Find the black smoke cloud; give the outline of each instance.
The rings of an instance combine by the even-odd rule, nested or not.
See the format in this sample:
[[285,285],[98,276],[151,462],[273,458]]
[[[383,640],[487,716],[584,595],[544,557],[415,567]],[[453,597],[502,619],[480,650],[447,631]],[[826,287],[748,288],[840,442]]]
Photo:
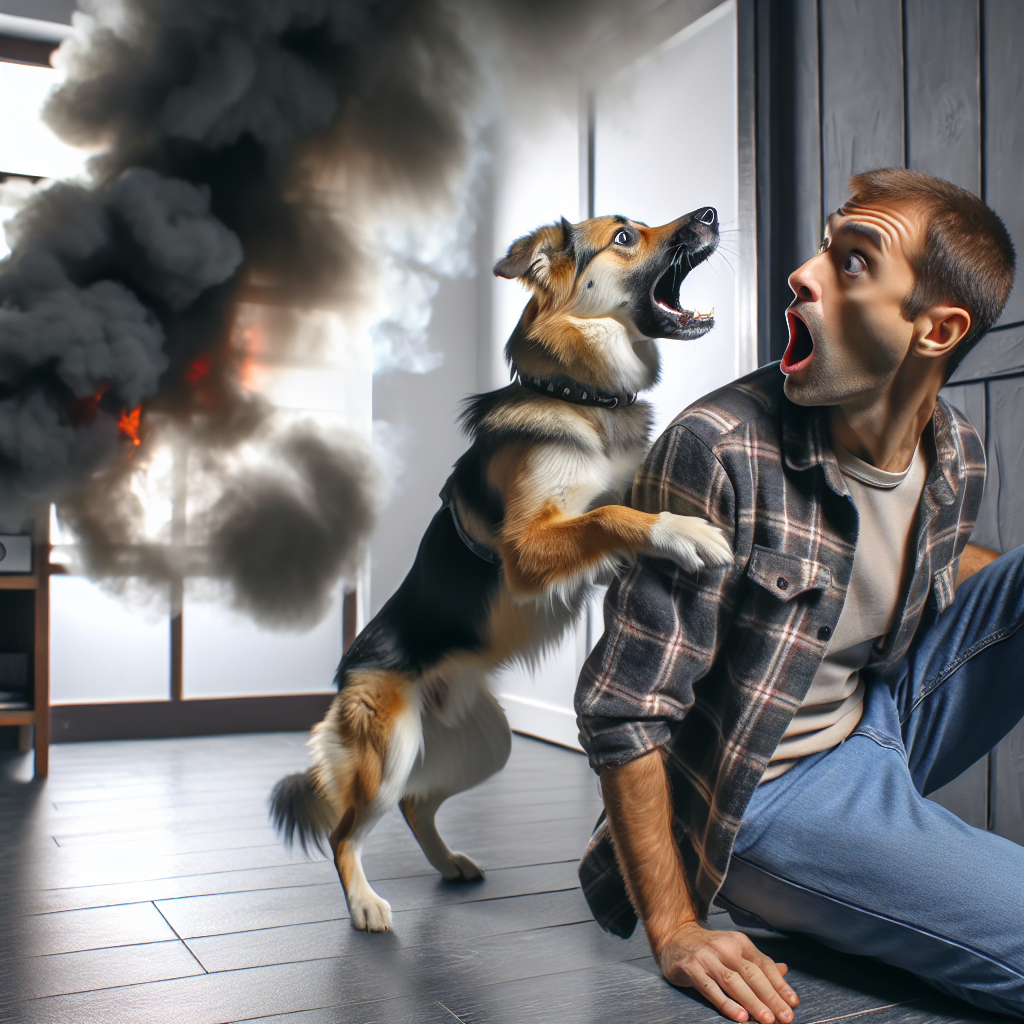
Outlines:
[[[371,239],[374,209],[448,212],[462,204],[490,97],[510,83],[494,81],[497,66],[536,84],[539,68],[554,67],[563,78],[596,37],[629,17],[629,4],[573,0],[84,0],[75,31],[56,56],[67,80],[50,99],[44,116],[63,140],[94,149],[89,186],[61,183],[46,188],[7,229],[12,254],[0,267],[0,527],[16,525],[33,502],[52,499],[81,542],[86,570],[97,577],[141,576],[157,583],[196,572],[226,581],[235,604],[265,623],[295,625],[317,617],[338,574],[354,572],[378,499],[371,452],[358,437],[329,438],[311,424],[277,425],[270,408],[240,386],[230,340],[240,301],[351,312],[363,305],[379,261]],[[191,452],[186,484],[204,491],[203,510],[172,545],[146,545],[134,477],[161,442]],[[117,429],[127,413],[138,409],[139,446]],[[254,444],[265,454],[258,466],[241,464],[232,454]],[[286,332],[273,341],[282,352],[291,344]]]

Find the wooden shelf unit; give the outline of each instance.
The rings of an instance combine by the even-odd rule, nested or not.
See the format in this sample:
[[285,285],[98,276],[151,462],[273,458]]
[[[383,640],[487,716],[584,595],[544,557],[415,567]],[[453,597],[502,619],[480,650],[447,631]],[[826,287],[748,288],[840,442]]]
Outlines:
[[35,758],[34,773],[36,778],[46,777],[48,772],[50,733],[49,614],[49,578],[50,572],[49,511],[48,507],[38,515],[33,533],[33,572],[29,574],[0,575],[0,592],[23,591],[32,594],[32,638],[30,652],[33,704],[31,709],[0,710],[0,726],[18,726],[20,730],[20,747],[27,751],[29,730],[32,729]]

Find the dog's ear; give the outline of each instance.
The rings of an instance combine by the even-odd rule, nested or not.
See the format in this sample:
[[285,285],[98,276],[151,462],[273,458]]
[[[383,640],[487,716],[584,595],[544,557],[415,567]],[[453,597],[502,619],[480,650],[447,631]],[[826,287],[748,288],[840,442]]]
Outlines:
[[554,255],[571,251],[573,243],[572,225],[563,216],[559,224],[542,227],[532,233],[513,242],[505,256],[496,263],[493,269],[493,275],[507,279],[526,278],[543,281],[546,277]]
[[512,243],[505,256],[494,265],[493,272],[495,276],[511,280],[523,277],[526,275],[534,261],[534,253],[538,232],[522,237]]

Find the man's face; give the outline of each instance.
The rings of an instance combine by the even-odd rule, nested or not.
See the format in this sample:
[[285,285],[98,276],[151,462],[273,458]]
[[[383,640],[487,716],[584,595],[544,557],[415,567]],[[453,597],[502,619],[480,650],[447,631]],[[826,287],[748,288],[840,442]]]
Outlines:
[[909,258],[924,246],[925,218],[917,209],[887,204],[858,206],[848,204],[827,219],[824,240],[818,254],[794,272],[788,280],[795,296],[787,311],[790,339],[780,367],[786,375],[785,394],[794,402],[803,406],[834,405],[878,395],[893,377],[910,349],[914,326],[901,316],[902,304],[914,286],[915,277]]

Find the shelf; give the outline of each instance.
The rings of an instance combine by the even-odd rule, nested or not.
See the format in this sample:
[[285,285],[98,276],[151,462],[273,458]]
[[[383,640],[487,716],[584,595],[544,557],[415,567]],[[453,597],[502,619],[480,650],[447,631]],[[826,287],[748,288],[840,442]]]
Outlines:
[[[50,566],[49,507],[44,505],[36,510],[33,532],[33,573],[0,574],[0,606],[6,614],[14,614],[16,628],[4,643],[9,648],[13,639],[18,650],[9,653],[28,653],[32,665],[30,685],[27,695],[33,704],[31,708],[8,707],[0,709],[0,727],[19,726],[19,749],[28,750],[29,726],[33,726],[31,743],[34,747],[34,774],[37,779],[47,775],[50,737],[49,650],[49,577],[55,570]],[[26,615],[31,615],[30,630],[26,630]],[[13,596],[18,592],[25,594],[24,598]]]
[[36,590],[38,587],[38,575],[34,574],[14,574],[8,575],[0,574],[0,590]]
[[36,715],[34,710],[28,709],[23,710],[0,710],[0,726],[18,726],[35,724],[36,720]]

